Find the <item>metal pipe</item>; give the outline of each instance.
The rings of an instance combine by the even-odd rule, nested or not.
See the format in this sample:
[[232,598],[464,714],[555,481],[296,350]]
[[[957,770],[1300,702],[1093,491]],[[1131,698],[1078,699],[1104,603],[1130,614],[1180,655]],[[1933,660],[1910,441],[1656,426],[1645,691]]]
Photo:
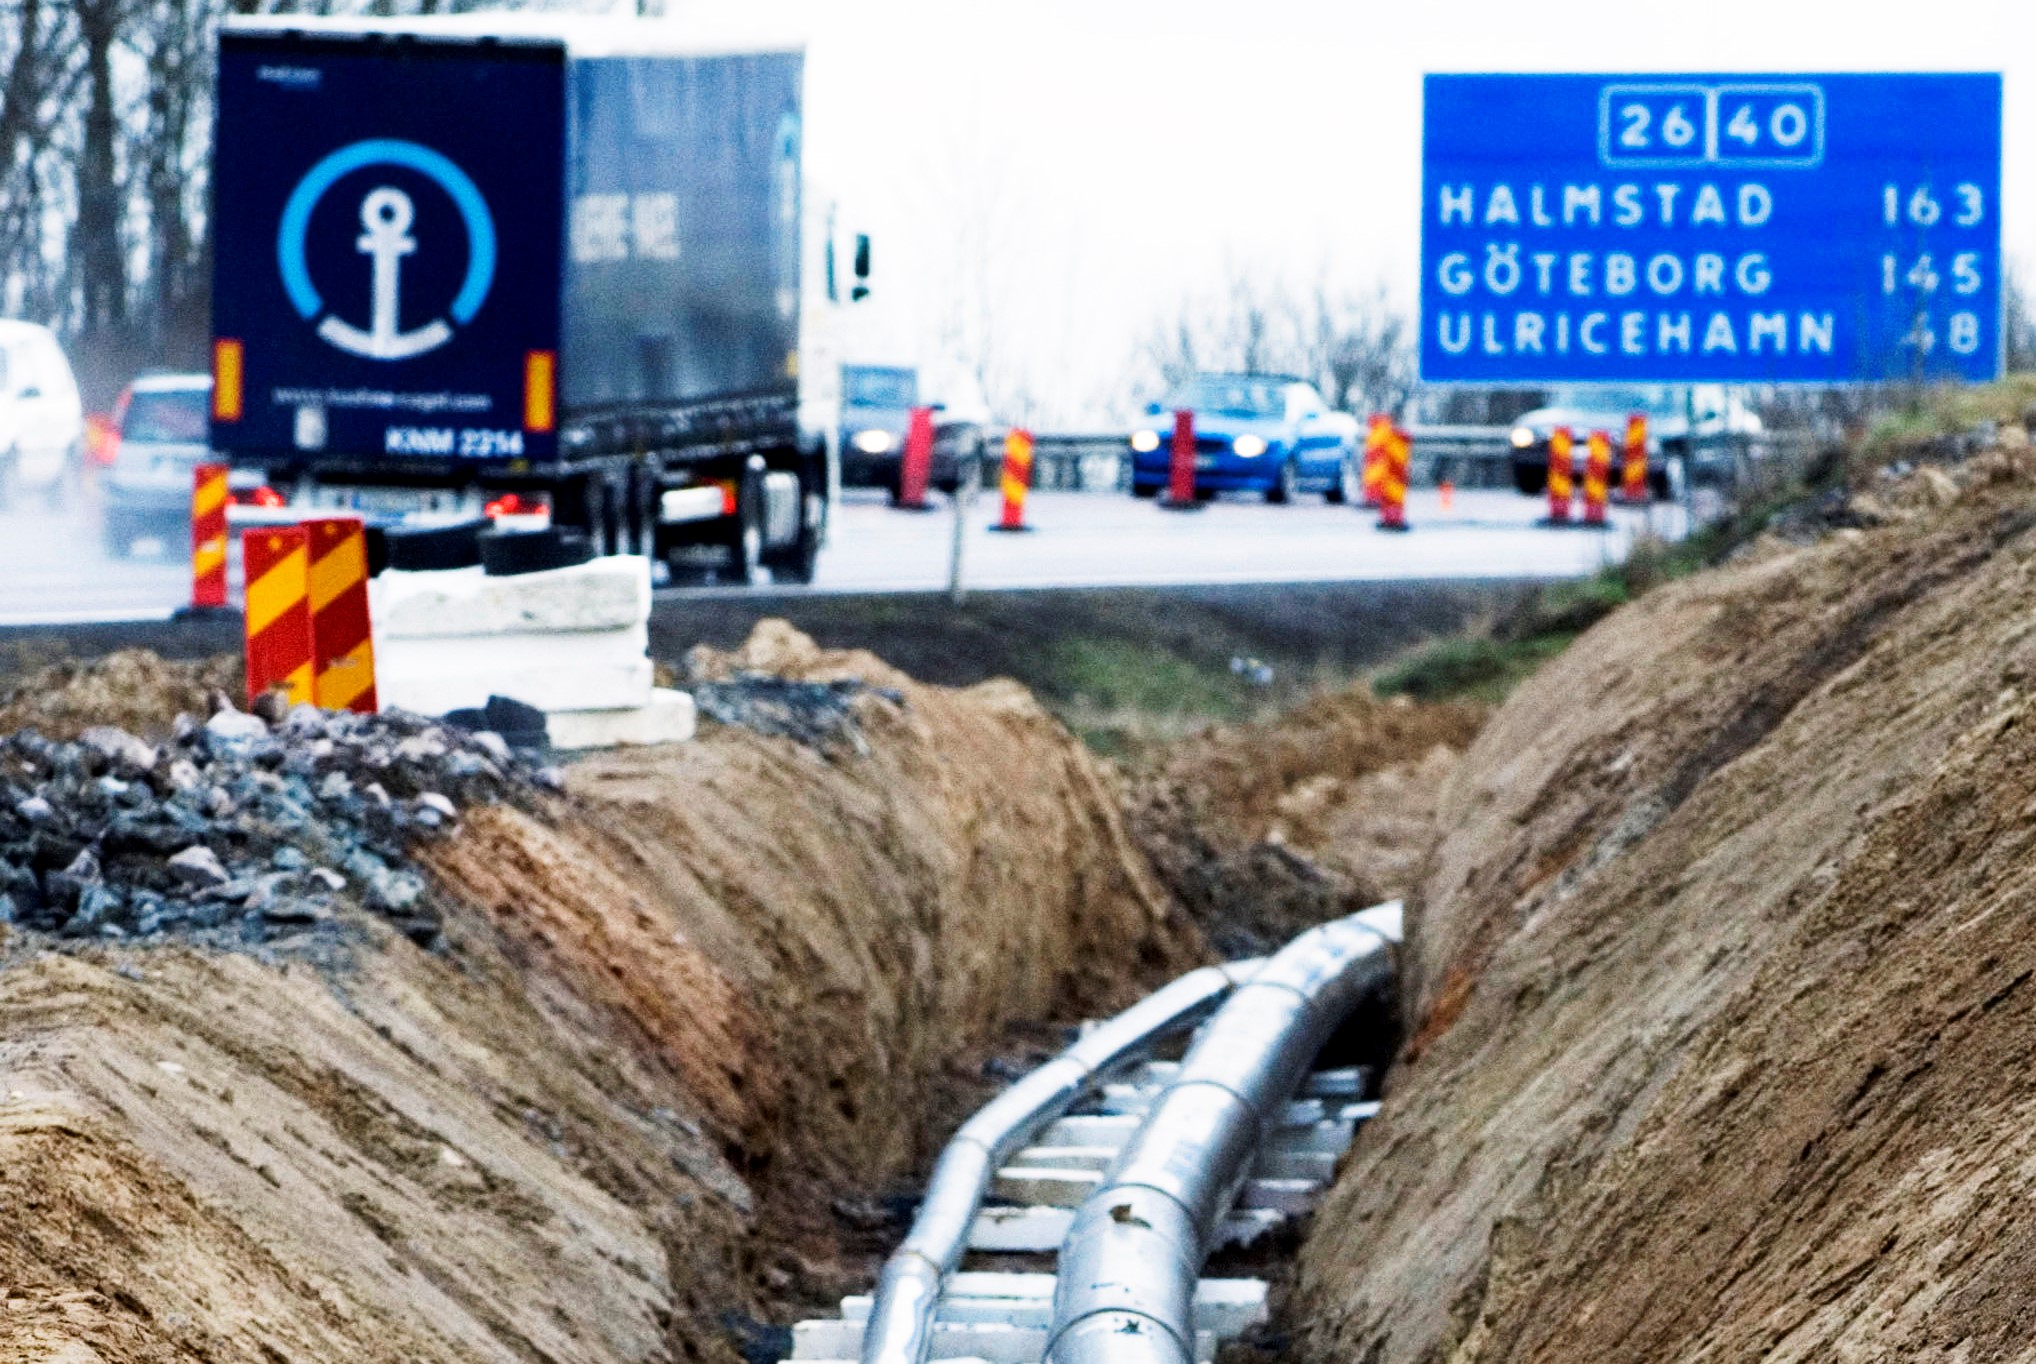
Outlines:
[[909,1234],[881,1271],[859,1354],[862,1364],[924,1364],[930,1342],[935,1309],[944,1278],[958,1263],[990,1179],[999,1168],[1086,1093],[1125,1066],[1148,1056],[1158,1043],[1206,1018],[1240,982],[1250,979],[1265,961],[1254,959],[1190,971],[1109,1020],[1091,1028],[1057,1058],[1020,1079],[963,1124],[938,1160]]
[[1290,942],[1223,1003],[1145,1119],[1107,1182],[1082,1205],[1062,1246],[1046,1355],[1047,1364],[1194,1364],[1193,1292],[1216,1229],[1249,1171],[1254,1152],[1328,1037],[1360,1000],[1392,978],[1392,950],[1400,940],[1400,905],[1393,902],[1308,931]]

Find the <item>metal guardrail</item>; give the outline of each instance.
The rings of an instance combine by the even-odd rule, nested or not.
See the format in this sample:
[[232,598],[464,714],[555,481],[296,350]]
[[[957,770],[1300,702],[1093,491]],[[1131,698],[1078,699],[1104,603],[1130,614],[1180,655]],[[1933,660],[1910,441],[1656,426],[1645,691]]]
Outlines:
[[[1412,439],[1412,483],[1429,487],[1446,478],[1459,487],[1511,487],[1511,425],[1416,424],[1407,428]],[[1841,442],[1806,430],[1781,430],[1749,435],[1722,433],[1697,439],[1689,473],[1696,482],[1734,486],[1775,481],[1778,476],[1792,475]],[[1127,489],[1129,472],[1128,432],[1049,432],[1034,434],[1034,489],[1117,493]],[[995,469],[986,469],[986,479],[995,480]]]
[[1123,491],[1128,477],[1128,431],[1108,432],[1052,432],[1034,435],[1034,488],[1069,491]]

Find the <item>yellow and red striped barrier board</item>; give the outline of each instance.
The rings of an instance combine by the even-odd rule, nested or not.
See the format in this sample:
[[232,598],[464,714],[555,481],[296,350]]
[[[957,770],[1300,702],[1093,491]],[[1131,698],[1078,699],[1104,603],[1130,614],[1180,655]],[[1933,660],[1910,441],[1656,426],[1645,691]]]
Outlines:
[[1567,523],[1570,519],[1573,494],[1573,436],[1568,426],[1558,426],[1550,434],[1547,479],[1547,493],[1549,500],[1549,520],[1554,523]]
[[191,605],[200,608],[223,608],[227,603],[227,505],[229,498],[227,466],[202,463],[194,468],[191,531],[193,583]]
[[1034,454],[1034,442],[1030,431],[1015,427],[1007,434],[1001,471],[1000,486],[1002,497],[1001,519],[996,529],[1003,531],[1022,531],[1028,529],[1024,521],[1024,508],[1031,480]]
[[1406,530],[1405,506],[1410,478],[1411,454],[1411,437],[1406,430],[1389,425],[1379,458],[1380,474],[1377,491],[1378,508],[1380,512],[1379,528],[1389,530]]
[[308,533],[308,590],[314,665],[313,698],[320,708],[373,713],[378,709],[367,583],[369,575],[364,525],[357,517],[311,519],[302,525]]
[[1629,416],[1624,439],[1624,461],[1622,473],[1623,499],[1630,503],[1644,503],[1648,498],[1647,420],[1644,414],[1635,413]]
[[281,690],[291,704],[313,701],[314,662],[309,593],[309,532],[302,527],[272,527],[243,531],[243,556],[246,581],[245,626],[246,687],[249,704],[270,691]]
[[1388,448],[1392,441],[1394,430],[1391,418],[1384,414],[1373,414],[1369,420],[1363,448],[1361,478],[1364,506],[1376,508],[1379,504],[1379,488],[1386,473],[1385,466]]
[[1605,525],[1606,519],[1611,463],[1610,435],[1604,430],[1593,430],[1588,437],[1583,487],[1584,523],[1588,525]]

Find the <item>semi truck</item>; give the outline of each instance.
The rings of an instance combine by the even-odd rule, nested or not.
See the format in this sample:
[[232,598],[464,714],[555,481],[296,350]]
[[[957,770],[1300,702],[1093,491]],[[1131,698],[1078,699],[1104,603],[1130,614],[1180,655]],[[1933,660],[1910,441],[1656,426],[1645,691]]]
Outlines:
[[281,492],[291,511],[353,509],[375,520],[547,514],[554,526],[583,529],[600,552],[648,554],[681,570],[703,566],[741,580],[810,581],[838,483],[838,364],[826,354],[827,296],[803,289],[801,51],[689,51],[666,24],[471,14],[428,20],[229,18],[220,30],[213,190],[215,214],[211,443],[237,473]]

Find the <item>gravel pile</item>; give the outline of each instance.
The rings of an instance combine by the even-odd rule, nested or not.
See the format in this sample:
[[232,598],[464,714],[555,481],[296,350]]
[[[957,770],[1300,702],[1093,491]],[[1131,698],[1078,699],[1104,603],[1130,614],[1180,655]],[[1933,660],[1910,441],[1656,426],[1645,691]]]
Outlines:
[[875,695],[894,705],[903,706],[906,699],[900,690],[873,686],[860,680],[803,681],[747,670],[725,680],[696,682],[692,689],[698,712],[716,722],[788,738],[818,750],[842,744],[863,755],[870,751],[855,710],[858,697]]
[[116,938],[198,933],[258,942],[328,920],[343,898],[378,913],[422,945],[436,941],[440,920],[404,851],[415,840],[447,833],[463,806],[561,789],[561,779],[490,733],[471,733],[403,712],[362,717],[298,706],[272,726],[257,716],[227,709],[202,722],[180,715],[170,741],[157,747],[113,726],[88,729],[74,742],[51,741],[30,728],[0,740],[0,921],[73,938]]

